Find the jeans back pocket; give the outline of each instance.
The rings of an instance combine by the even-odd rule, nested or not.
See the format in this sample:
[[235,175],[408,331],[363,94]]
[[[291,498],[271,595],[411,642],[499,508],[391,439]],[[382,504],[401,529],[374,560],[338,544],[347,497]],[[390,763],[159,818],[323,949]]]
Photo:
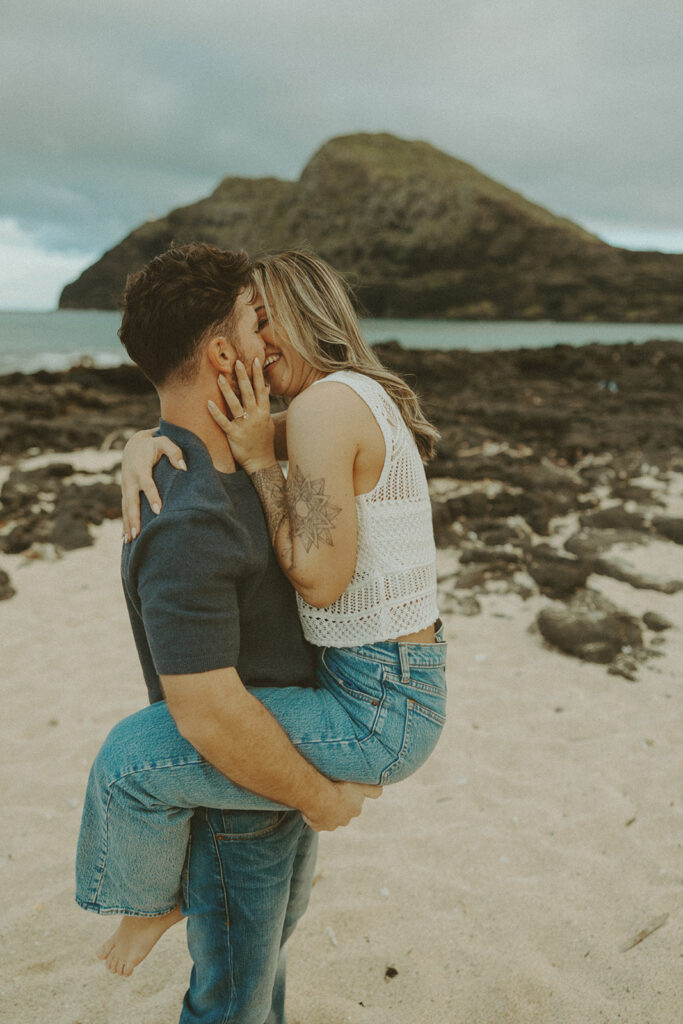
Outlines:
[[445,721],[445,717],[409,698],[406,703],[406,715],[403,742],[396,758],[384,771],[380,779],[381,785],[398,782],[412,774],[425,763],[438,743]]

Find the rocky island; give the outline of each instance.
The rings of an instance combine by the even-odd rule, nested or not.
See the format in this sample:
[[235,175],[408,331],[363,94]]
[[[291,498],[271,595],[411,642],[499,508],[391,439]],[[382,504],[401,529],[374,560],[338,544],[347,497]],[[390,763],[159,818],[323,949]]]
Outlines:
[[127,276],[174,242],[202,241],[251,253],[304,246],[312,248],[349,278],[366,313],[378,317],[679,322],[683,317],[683,255],[638,252],[612,247],[576,224],[555,215],[461,161],[422,141],[408,141],[386,134],[358,134],[329,140],[311,159],[297,181],[227,177],[210,196],[140,226],[63,289],[59,308],[115,309]]

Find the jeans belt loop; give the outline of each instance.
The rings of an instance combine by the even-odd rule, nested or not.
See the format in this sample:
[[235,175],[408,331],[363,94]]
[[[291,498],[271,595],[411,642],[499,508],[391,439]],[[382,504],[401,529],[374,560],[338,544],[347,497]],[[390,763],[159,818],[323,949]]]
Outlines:
[[410,679],[410,663],[406,644],[398,643],[399,660],[401,669],[401,682],[404,683]]

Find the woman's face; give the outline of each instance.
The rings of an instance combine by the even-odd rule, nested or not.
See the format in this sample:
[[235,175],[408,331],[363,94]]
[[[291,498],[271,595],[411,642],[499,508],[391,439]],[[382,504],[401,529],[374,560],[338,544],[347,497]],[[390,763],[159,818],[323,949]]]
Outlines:
[[265,377],[273,394],[288,397],[294,397],[320,375],[314,370],[292,346],[285,331],[277,322],[271,323],[268,319],[262,298],[258,296],[254,301],[254,307],[258,320],[260,335],[265,345],[265,355],[263,364]]

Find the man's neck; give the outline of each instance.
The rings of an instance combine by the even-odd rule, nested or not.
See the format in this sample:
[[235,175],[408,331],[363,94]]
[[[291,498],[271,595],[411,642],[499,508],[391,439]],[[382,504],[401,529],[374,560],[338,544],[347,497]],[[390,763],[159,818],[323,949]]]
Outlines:
[[205,395],[203,390],[188,386],[181,390],[176,388],[165,390],[159,393],[162,418],[168,422],[192,432],[205,444],[215,468],[220,472],[233,473],[238,468],[233,458],[225,435],[209,414],[207,406],[209,398],[218,403],[221,394]]

